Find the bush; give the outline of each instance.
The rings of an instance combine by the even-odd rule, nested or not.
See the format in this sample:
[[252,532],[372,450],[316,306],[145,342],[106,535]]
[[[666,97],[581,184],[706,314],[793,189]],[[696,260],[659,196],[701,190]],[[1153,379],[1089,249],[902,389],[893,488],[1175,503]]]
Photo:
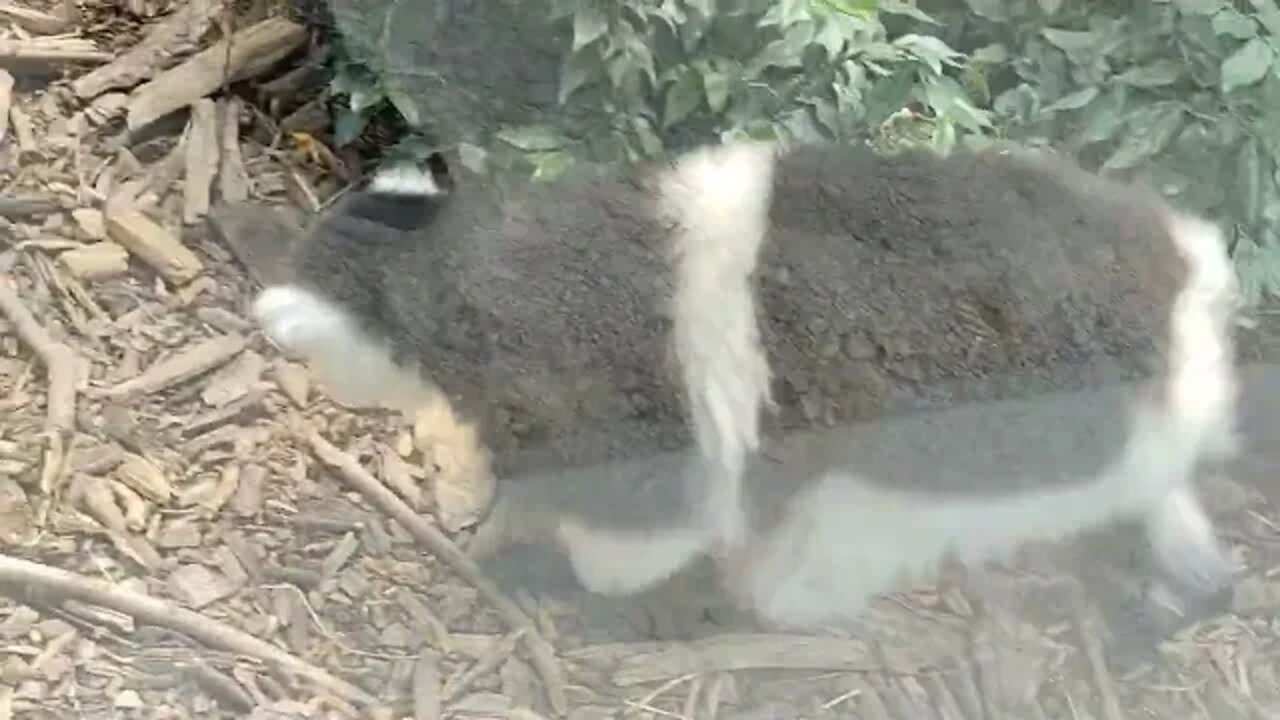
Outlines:
[[[472,169],[553,177],[576,160],[626,162],[659,157],[703,142],[742,137],[802,141],[871,142],[883,148],[924,142],[945,151],[956,143],[1002,136],[1059,149],[1097,170],[1147,179],[1179,205],[1204,213],[1228,227],[1232,250],[1251,301],[1280,286],[1280,76],[1275,55],[1280,16],[1275,0],[1149,0],[1140,2],[1041,0],[939,0],[918,4],[899,0],[524,0],[522,36],[546,41],[524,49],[536,61],[548,47],[559,56],[553,92],[515,109],[499,107],[500,122],[476,119],[483,132],[454,129],[436,143],[459,146]],[[358,69],[337,80],[359,111],[390,74],[351,82]],[[413,105],[414,121],[441,111],[418,102],[430,94],[401,91],[384,96]],[[448,74],[441,58],[421,71]],[[521,63],[509,55],[493,62]]]

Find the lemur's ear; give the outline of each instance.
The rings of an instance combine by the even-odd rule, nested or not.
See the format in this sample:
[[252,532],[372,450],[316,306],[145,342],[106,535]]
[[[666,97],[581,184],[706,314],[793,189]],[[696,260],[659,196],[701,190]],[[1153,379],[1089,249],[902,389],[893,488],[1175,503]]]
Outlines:
[[450,194],[455,188],[455,180],[452,175],[447,161],[443,153],[439,152],[433,152],[427,159],[426,164],[437,186],[443,194]]

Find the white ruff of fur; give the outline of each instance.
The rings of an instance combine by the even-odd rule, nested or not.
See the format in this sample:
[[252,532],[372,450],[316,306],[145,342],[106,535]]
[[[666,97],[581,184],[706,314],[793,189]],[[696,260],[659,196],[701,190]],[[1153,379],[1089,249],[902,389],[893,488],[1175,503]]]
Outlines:
[[435,197],[444,194],[431,173],[413,166],[400,164],[379,170],[374,176],[369,187],[375,192],[387,194],[423,197]]
[[759,447],[759,412],[769,401],[769,366],[759,337],[752,277],[767,233],[776,148],[769,144],[745,143],[699,149],[682,157],[664,179],[661,198],[663,212],[679,223],[672,249],[675,267],[674,347],[681,366],[697,443],[706,463],[707,493],[703,505],[714,541],[734,547],[746,533],[741,498],[741,478],[747,456]]
[[1129,440],[1121,456],[1094,479],[1068,488],[1014,494],[994,500],[945,500],[933,496],[881,489],[859,480],[855,470],[830,472],[794,500],[776,531],[752,544],[731,564],[729,584],[762,618],[784,626],[810,627],[853,619],[873,596],[931,578],[948,552],[967,563],[982,563],[1029,541],[1054,541],[1123,516],[1143,517],[1156,554],[1167,570],[1183,581],[1211,590],[1234,571],[1192,486],[1196,467],[1204,459],[1229,455],[1233,449],[1236,381],[1229,327],[1237,301],[1235,279],[1219,233],[1205,221],[1175,215],[1168,226],[1177,250],[1189,263],[1189,277],[1173,308],[1168,407],[1135,407]]
[[666,580],[714,543],[733,548],[746,535],[740,485],[747,456],[759,447],[759,410],[769,400],[767,360],[759,338],[752,277],[767,231],[775,149],[770,145],[750,143],[708,147],[684,155],[664,178],[660,194],[660,213],[679,224],[671,250],[677,284],[673,304],[675,351],[681,367],[701,462],[694,474],[704,482],[698,515],[686,525],[645,531],[601,530],[568,518],[560,522],[558,538],[583,585],[595,593],[626,596]]
[[285,284],[267,287],[254,302],[253,312],[268,338],[287,352],[300,356],[316,371],[334,400],[349,406],[383,406],[411,412],[431,397],[430,387],[413,371],[395,364],[388,346],[372,338],[348,312],[315,292],[296,285]]
[[670,577],[706,548],[707,532],[697,527],[660,529],[649,532],[640,531],[628,532],[597,530],[570,518],[563,518],[557,530],[557,539],[567,555],[578,579],[586,589],[603,595],[622,596],[634,594]]

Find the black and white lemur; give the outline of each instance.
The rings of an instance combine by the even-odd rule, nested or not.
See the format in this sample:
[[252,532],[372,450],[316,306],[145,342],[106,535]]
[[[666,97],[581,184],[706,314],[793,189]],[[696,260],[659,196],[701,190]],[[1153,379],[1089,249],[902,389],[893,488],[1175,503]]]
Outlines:
[[[785,146],[750,142],[702,147],[670,161],[626,168],[579,166],[557,181],[504,188],[470,180],[445,191],[432,171],[392,168],[317,221],[296,252],[293,282],[268,287],[256,301],[255,314],[273,342],[310,360],[336,397],[407,408],[440,389],[461,416],[476,424],[499,482],[499,513],[526,518],[558,540],[587,589],[628,594],[657,584],[702,554],[711,554],[743,603],[776,623],[808,625],[855,613],[869,598],[928,571],[949,553],[973,561],[1028,540],[1057,538],[1121,518],[1140,519],[1163,568],[1189,588],[1213,589],[1234,570],[1196,493],[1197,472],[1232,455],[1238,387],[1231,330],[1240,299],[1223,238],[1213,223],[1173,207],[1150,189],[1097,176],[1057,157],[1006,146],[886,155],[853,146]],[[770,436],[780,442],[780,456],[761,451]]]

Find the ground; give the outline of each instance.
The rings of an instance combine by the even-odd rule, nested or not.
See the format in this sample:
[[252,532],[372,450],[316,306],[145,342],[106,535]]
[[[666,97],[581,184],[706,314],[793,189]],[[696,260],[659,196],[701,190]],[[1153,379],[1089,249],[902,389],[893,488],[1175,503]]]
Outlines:
[[[251,718],[373,717],[772,718],[1262,718],[1280,714],[1277,554],[1276,455],[1260,440],[1234,474],[1208,485],[1209,499],[1247,570],[1224,604],[1208,604],[1159,637],[1143,631],[1143,618],[1124,614],[1141,579],[1126,559],[1134,537],[1123,528],[1052,548],[1030,548],[1006,565],[882,600],[857,632],[806,636],[765,632],[728,607],[698,568],[653,593],[626,602],[587,596],[575,587],[555,553],[529,547],[479,569],[460,552],[470,533],[436,519],[465,501],[466,488],[446,488],[426,430],[389,413],[351,412],[328,400],[300,365],[278,355],[249,320],[248,303],[280,250],[263,205],[313,211],[342,184],[336,156],[315,136],[314,106],[289,101],[292,81],[236,89],[240,101],[189,74],[178,84],[156,68],[80,97],[74,81],[92,67],[114,67],[165,20],[163,3],[95,4],[70,21],[44,3],[0,7],[0,95],[0,613],[0,717]],[[1277,361],[1280,335],[1265,312],[1244,348],[1252,360]],[[148,134],[125,141],[124,125],[149,113],[162,117]],[[290,27],[277,27],[259,54],[304,41]],[[278,78],[290,70],[262,62]]]

